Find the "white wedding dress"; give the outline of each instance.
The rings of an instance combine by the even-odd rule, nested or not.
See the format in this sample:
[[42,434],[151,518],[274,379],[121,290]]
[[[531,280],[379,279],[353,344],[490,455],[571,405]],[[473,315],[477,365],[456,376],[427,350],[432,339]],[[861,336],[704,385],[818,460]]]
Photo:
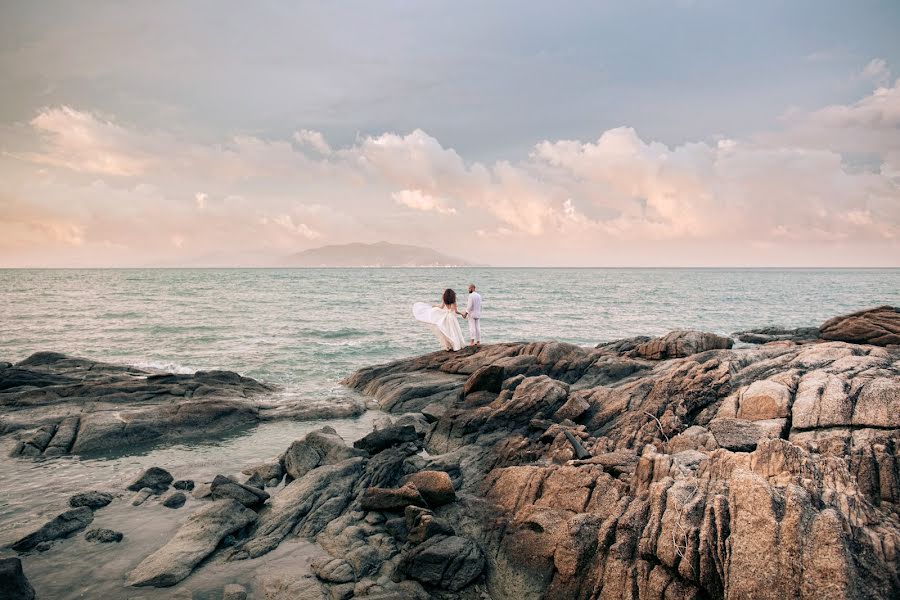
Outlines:
[[440,342],[443,349],[456,351],[461,349],[466,343],[455,312],[443,307],[434,307],[428,303],[416,302],[412,309],[413,315],[417,320],[427,324],[434,331]]

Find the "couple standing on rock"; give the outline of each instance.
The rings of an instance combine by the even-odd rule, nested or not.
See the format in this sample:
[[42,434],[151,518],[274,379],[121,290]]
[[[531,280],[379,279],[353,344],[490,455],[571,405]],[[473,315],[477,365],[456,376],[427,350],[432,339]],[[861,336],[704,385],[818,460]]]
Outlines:
[[441,305],[430,305],[426,303],[418,302],[413,305],[413,315],[416,319],[425,323],[434,331],[440,342],[443,349],[449,351],[459,351],[466,343],[456,315],[463,316],[468,322],[471,346],[478,346],[481,342],[480,322],[482,302],[481,295],[477,292],[475,284],[469,284],[468,289],[469,294],[465,311],[461,312],[457,309],[457,300],[455,291],[449,288],[444,291]]

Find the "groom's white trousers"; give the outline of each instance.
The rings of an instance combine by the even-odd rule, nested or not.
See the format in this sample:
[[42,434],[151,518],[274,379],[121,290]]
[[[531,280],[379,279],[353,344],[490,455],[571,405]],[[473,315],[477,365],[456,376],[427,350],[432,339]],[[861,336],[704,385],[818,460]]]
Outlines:
[[481,339],[480,318],[469,317],[467,320],[469,329],[470,339],[480,343]]

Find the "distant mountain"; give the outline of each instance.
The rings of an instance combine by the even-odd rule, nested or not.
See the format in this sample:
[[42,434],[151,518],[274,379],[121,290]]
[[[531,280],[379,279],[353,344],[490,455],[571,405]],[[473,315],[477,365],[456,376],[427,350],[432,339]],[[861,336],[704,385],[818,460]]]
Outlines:
[[408,245],[393,244],[385,242],[379,242],[374,244],[354,243],[339,245],[329,245],[300,252],[285,258],[282,262],[283,266],[294,267],[423,267],[472,266],[469,262],[440,253],[430,248]]

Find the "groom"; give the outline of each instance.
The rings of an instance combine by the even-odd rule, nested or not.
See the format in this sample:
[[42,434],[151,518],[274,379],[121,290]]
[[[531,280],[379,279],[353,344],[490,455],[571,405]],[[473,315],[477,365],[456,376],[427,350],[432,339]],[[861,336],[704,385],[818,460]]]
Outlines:
[[476,290],[476,286],[470,283],[468,287],[469,292],[466,309],[463,316],[467,319],[471,341],[469,345],[476,346],[481,344],[481,338],[480,323],[482,303],[481,295]]

